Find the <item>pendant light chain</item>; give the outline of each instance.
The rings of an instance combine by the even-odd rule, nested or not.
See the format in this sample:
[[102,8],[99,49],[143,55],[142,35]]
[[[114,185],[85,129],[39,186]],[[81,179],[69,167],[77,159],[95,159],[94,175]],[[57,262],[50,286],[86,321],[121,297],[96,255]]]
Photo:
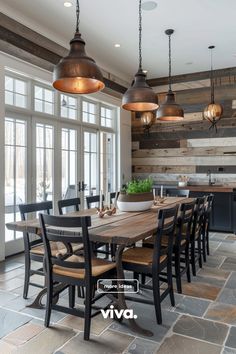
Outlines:
[[213,72],[213,49],[215,49],[211,47],[210,49],[211,51],[211,103],[214,103],[214,87]]
[[172,74],[171,69],[172,69],[171,64],[171,34],[168,35],[169,39],[169,90],[171,91],[172,78]]
[[80,9],[79,0],[77,0],[76,5],[76,32],[79,32],[80,14]]
[[139,70],[142,70],[142,0],[139,0]]

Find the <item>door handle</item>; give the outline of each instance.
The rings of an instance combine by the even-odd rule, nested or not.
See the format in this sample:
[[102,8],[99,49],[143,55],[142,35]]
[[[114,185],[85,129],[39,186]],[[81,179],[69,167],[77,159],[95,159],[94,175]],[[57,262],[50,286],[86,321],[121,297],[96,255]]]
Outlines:
[[84,191],[85,189],[85,185],[83,180],[82,182],[82,186],[81,190]]
[[79,181],[77,185],[78,187],[78,192],[82,191],[81,190],[81,182]]

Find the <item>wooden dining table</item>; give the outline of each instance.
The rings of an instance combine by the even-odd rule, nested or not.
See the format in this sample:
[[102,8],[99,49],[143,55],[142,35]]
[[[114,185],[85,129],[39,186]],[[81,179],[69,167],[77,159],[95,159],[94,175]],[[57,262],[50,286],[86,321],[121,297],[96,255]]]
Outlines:
[[[155,204],[150,210],[141,212],[121,212],[117,210],[116,214],[100,218],[96,212],[96,209],[92,209],[67,213],[65,216],[91,216],[91,227],[89,227],[89,235],[90,241],[109,244],[115,244],[116,248],[115,257],[117,273],[117,280],[119,288],[123,288],[122,285],[123,279],[125,279],[124,272],[122,265],[122,255],[125,248],[134,244],[139,241],[141,241],[156,231],[157,227],[157,215],[159,210],[165,208],[179,205],[184,202],[189,202],[193,200],[192,198],[178,197],[167,197],[161,202],[157,200]],[[17,221],[5,224],[9,230],[32,233],[39,235],[42,233],[38,219],[29,219],[24,221]],[[129,319],[129,324],[132,330],[142,335],[149,336],[153,335],[151,331],[143,328],[133,319]],[[113,299],[117,308],[124,311],[127,307],[124,291],[120,291]],[[42,298],[46,293],[46,288],[44,288],[38,295],[31,307],[42,308]],[[79,229],[69,228],[71,229],[64,229],[65,231],[75,235],[75,237],[80,233]],[[61,227],[59,231],[63,231]]]

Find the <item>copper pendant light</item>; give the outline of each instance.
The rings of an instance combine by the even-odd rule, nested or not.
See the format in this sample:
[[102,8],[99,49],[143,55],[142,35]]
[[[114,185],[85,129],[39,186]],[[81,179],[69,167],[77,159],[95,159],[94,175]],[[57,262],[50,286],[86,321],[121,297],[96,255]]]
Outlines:
[[143,71],[142,66],[142,4],[141,0],[139,0],[139,67],[138,71],[135,75],[134,81],[129,89],[124,93],[122,100],[122,107],[126,110],[130,111],[139,112],[152,111],[158,109],[158,101],[157,96],[150,86],[146,83],[146,75]]
[[210,129],[215,129],[216,133],[217,131],[217,124],[220,119],[221,119],[223,112],[223,108],[221,104],[217,103],[215,103],[214,94],[214,87],[213,68],[213,49],[216,47],[214,46],[210,46],[207,48],[211,50],[211,78],[210,76],[211,84],[211,103],[206,106],[203,112],[203,117],[208,120],[211,124],[209,128]]
[[66,93],[77,94],[87,94],[96,92],[102,90],[105,86],[103,80],[103,76],[100,70],[93,59],[86,54],[85,49],[85,41],[81,37],[79,30],[79,17],[80,13],[79,0],[77,0],[76,5],[76,31],[74,37],[70,42],[70,51],[68,55],[60,60],[58,64],[54,67],[53,76],[53,87],[58,90]]
[[165,31],[165,34],[168,35],[169,39],[169,89],[167,95],[166,93],[165,103],[161,104],[157,112],[157,119],[161,120],[162,121],[172,121],[174,122],[183,120],[184,116],[184,112],[181,106],[176,103],[174,94],[171,87],[172,86],[171,65],[171,36],[174,32],[174,30],[173,29],[169,29]]

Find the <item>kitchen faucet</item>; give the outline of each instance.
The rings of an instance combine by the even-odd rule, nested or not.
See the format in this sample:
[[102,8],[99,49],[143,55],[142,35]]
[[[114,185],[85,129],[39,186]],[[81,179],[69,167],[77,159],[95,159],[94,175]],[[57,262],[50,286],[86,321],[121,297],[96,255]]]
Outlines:
[[207,176],[209,176],[209,182],[208,183],[210,186],[214,184],[215,182],[212,181],[212,174],[210,168],[207,172]]

